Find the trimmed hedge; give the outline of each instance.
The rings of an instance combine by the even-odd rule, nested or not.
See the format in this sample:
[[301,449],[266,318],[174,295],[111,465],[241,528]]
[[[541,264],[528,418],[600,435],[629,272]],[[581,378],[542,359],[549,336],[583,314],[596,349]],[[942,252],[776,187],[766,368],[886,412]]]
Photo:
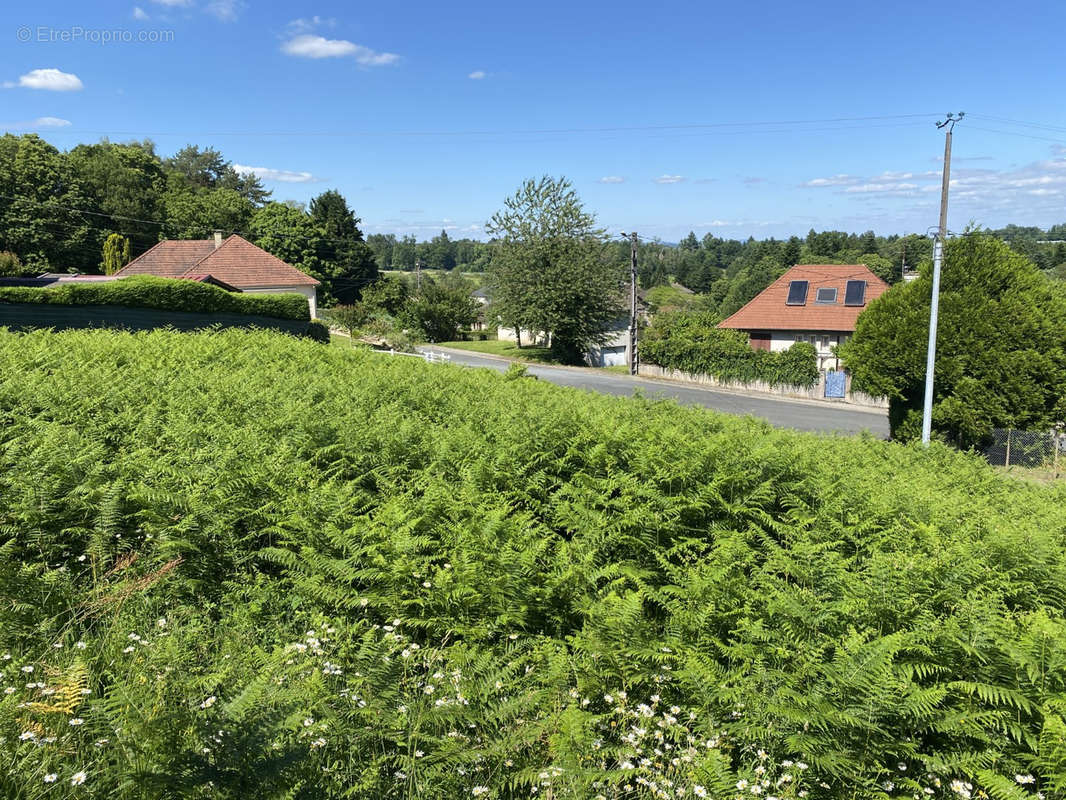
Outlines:
[[296,320],[310,320],[307,298],[299,294],[251,294],[230,292],[213,285],[182,279],[174,279],[145,275],[139,275],[108,282],[92,283],[66,283],[44,288],[24,287],[0,287],[0,302],[70,305],[109,305],[202,313],[227,312]]
[[755,350],[750,347],[747,335],[740,331],[716,328],[721,317],[707,313],[674,312],[659,315],[645,333],[640,349],[641,360],[669,369],[714,376],[719,379],[746,382],[761,381],[774,385],[795,385],[809,388],[817,382],[819,377],[814,346],[808,343],[797,343],[787,350],[778,352]]

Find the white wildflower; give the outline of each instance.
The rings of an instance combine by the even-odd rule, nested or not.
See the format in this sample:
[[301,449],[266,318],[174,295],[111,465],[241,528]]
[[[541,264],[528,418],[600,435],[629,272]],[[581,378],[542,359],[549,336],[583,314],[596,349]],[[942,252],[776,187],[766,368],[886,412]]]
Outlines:
[[217,699],[215,696],[208,696],[200,705],[200,709],[205,709],[209,708],[214,705]]
[[45,783],[53,783],[57,780],[58,776],[56,773],[50,773],[45,775],[43,779]]
[[76,786],[81,785],[85,783],[88,774],[84,771],[79,771],[72,776],[70,782],[72,786]]
[[84,720],[80,718],[73,718],[69,720],[69,726],[81,726],[84,722]]
[[1031,774],[1017,774],[1013,777],[1018,784],[1031,784],[1035,782],[1035,777]]
[[475,797],[479,797],[488,794],[489,790],[488,787],[482,786],[474,786],[471,791],[471,794]]

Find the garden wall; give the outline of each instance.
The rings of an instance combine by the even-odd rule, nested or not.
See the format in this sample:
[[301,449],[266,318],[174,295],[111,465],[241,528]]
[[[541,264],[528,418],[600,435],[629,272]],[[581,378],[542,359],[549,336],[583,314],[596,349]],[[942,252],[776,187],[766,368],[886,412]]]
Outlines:
[[776,385],[761,381],[742,382],[738,381],[722,380],[710,375],[689,373],[652,364],[639,364],[638,374],[645,377],[667,379],[745,392],[755,392],[781,396],[815,400],[831,403],[845,403],[869,408],[888,409],[888,398],[871,396],[851,389],[851,375],[847,376],[845,395],[843,399],[825,397],[826,372],[821,372],[817,383],[810,387],[790,385]]

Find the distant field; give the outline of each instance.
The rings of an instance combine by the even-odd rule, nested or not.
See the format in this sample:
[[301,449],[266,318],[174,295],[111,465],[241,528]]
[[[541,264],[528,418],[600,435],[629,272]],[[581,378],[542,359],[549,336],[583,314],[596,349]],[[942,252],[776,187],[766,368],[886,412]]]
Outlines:
[[610,398],[509,374],[396,358],[262,331],[0,334],[0,798],[530,800],[698,800],[1032,800],[1061,798],[1066,776],[1066,486],[1017,481],[958,451],[776,430],[761,422],[640,398]]

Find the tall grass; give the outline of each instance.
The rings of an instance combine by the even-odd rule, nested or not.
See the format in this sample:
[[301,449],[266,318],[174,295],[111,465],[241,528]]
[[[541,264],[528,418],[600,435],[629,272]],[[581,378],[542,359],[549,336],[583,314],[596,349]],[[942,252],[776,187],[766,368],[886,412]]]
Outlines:
[[0,757],[3,797],[285,798],[981,797],[1061,796],[1066,780],[1066,654],[1063,490],[1013,483],[971,459],[938,446],[926,451],[873,441],[794,434],[665,402],[611,399],[534,382],[317,345],[259,331],[206,334],[88,332],[0,334]]

